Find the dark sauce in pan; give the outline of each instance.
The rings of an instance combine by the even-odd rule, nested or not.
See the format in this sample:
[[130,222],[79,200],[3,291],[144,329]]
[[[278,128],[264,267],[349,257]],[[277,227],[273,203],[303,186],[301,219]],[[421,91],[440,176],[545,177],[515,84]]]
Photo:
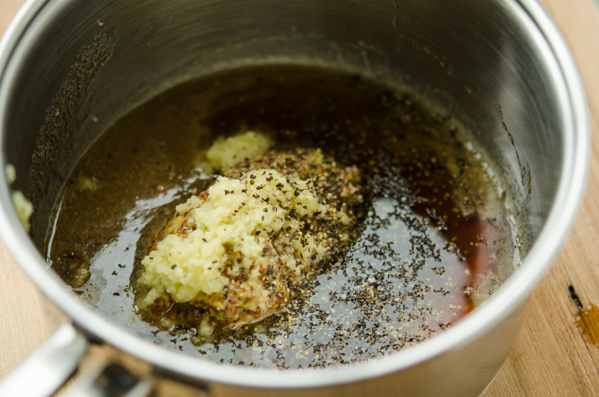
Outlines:
[[[429,111],[408,96],[356,75],[314,67],[286,66],[263,66],[222,72],[171,89],[129,113],[108,130],[86,154],[67,182],[49,238],[47,257],[53,268],[86,302],[117,323],[157,344],[218,362],[264,367],[303,368],[344,364],[389,354],[438,334],[467,314],[487,291],[480,288],[481,280],[498,272],[498,263],[512,264],[514,253],[508,215],[493,183],[476,154],[449,117]],[[320,147],[344,164],[357,164],[365,176],[368,192],[362,232],[344,258],[294,289],[288,307],[260,322],[233,330],[218,330],[207,336],[197,331],[203,316],[185,305],[171,306],[156,316],[138,309],[135,299],[137,273],[152,237],[179,203],[207,188],[214,179],[196,167],[198,155],[209,147],[215,137],[252,129],[270,134],[280,149],[295,147]]]

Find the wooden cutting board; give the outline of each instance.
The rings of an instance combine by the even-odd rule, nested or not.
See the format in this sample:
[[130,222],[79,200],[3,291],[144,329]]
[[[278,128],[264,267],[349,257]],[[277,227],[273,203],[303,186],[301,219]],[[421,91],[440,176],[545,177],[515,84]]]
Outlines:
[[[599,396],[599,310],[595,305],[599,304],[599,178],[599,71],[599,9],[592,0],[539,0],[554,20],[567,40],[578,64],[587,92],[594,138],[589,185],[583,207],[569,239],[548,275],[533,294],[523,326],[512,352],[484,397],[509,396]],[[0,378],[4,377],[49,336],[40,299],[33,286],[10,257],[5,248],[0,243]],[[4,31],[24,0],[0,0],[0,34]]]

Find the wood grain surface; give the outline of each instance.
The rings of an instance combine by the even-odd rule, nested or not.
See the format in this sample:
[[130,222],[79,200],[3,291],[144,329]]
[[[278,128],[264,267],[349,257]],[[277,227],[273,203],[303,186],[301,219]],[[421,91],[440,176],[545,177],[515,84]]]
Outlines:
[[[579,217],[567,243],[543,282],[533,294],[524,323],[512,352],[484,397],[509,396],[599,396],[599,334],[592,335],[592,330],[583,333],[585,327],[599,327],[599,310],[589,311],[592,304],[599,305],[599,247],[597,243],[599,222],[599,10],[593,0],[539,0],[561,30],[577,61],[587,91],[594,138],[588,191]],[[10,257],[5,248],[0,243],[0,378],[6,375],[47,338],[49,333],[42,307],[41,299],[30,282]],[[0,34],[4,31],[24,0],[0,0]],[[587,317],[593,313],[597,314],[594,319]],[[573,299],[575,293],[579,301]]]

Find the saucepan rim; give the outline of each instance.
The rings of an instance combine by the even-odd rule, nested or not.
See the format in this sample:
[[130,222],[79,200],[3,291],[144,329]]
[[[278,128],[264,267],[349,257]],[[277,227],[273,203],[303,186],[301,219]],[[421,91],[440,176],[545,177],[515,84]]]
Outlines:
[[[301,388],[329,386],[369,379],[411,367],[475,340],[503,320],[526,300],[549,266],[562,244],[575,218],[584,194],[589,162],[590,130],[585,93],[576,65],[562,36],[541,6],[534,0],[506,1],[506,5],[520,18],[545,58],[563,114],[563,167],[555,200],[546,223],[522,265],[486,303],[467,316],[446,332],[419,345],[387,357],[350,365],[323,369],[281,370],[250,368],[218,364],[171,351],[135,336],[111,322],[88,307],[52,272],[20,224],[13,207],[6,176],[0,171],[0,235],[15,259],[42,292],[54,302],[83,331],[155,366],[194,379],[243,386],[270,388]],[[42,8],[60,4],[62,0],[29,0],[19,12],[0,43],[0,137],[5,137],[4,122],[9,92],[6,81],[10,78],[8,68],[25,32]],[[0,154],[0,165],[5,166],[7,161],[3,150]]]

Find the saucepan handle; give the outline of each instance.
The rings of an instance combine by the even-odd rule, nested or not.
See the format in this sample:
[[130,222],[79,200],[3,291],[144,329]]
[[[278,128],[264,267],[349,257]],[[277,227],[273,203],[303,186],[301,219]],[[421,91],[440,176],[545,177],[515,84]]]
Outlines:
[[65,324],[40,348],[6,378],[0,384],[0,396],[15,396],[44,397],[52,395],[76,370],[80,361],[87,351],[89,342],[85,337],[70,324]]
[[[76,371],[80,362],[88,351],[89,342],[85,336],[70,324],[64,324],[49,340],[14,371],[0,384],[0,396],[48,397],[54,394]],[[70,397],[99,397],[119,395],[125,397],[146,397],[152,390],[154,381],[151,376],[139,379],[117,363],[99,366],[83,376],[66,394]]]
[[[64,324],[48,341],[0,383],[0,396],[50,397],[68,380],[75,374],[80,363],[88,355],[89,340],[71,324]],[[116,361],[107,362],[96,362],[81,375],[77,375],[76,382],[65,390],[64,397],[145,397],[149,396],[162,397],[175,395],[185,397],[206,397],[211,394],[207,388],[197,384],[189,384],[169,377],[164,374],[148,374],[144,376],[137,376]]]

